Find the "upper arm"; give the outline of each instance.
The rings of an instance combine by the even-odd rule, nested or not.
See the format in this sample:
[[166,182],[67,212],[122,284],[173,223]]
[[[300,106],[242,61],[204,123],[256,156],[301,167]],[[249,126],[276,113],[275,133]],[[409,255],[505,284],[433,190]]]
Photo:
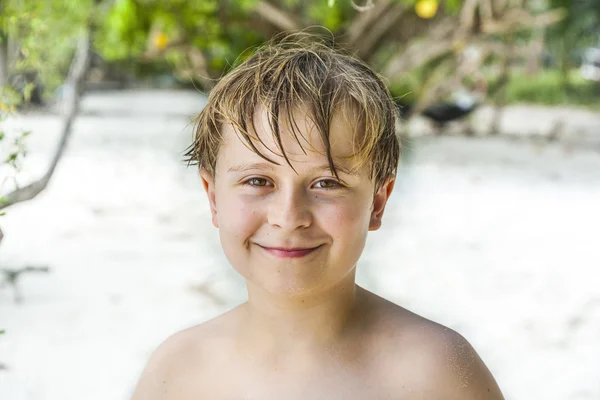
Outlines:
[[175,399],[181,397],[181,393],[175,393],[176,390],[181,390],[181,385],[174,384],[179,377],[177,365],[184,362],[186,347],[185,333],[181,332],[170,337],[160,344],[151,356],[144,369],[138,381],[131,400],[158,400]]
[[472,346],[463,336],[451,329],[430,321],[424,322],[420,321],[408,330],[401,347],[405,350],[399,355],[402,361],[393,368],[396,378],[400,375],[403,379],[395,379],[397,392],[402,393],[405,398],[447,400],[505,400],[492,374]]
[[437,356],[433,367],[439,383],[435,389],[442,399],[455,400],[503,400],[504,398],[492,374],[470,343],[462,336],[454,331],[447,329],[443,335],[443,346],[439,349],[442,357]]

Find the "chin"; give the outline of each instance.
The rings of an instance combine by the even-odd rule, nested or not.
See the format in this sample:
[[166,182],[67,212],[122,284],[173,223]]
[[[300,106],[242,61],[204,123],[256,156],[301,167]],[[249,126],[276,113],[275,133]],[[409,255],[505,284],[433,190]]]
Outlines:
[[289,264],[283,266],[267,268],[251,273],[247,271],[245,273],[239,270],[238,271],[246,280],[254,286],[274,295],[285,296],[299,296],[312,293],[322,288],[325,280],[322,274],[320,274],[313,270],[310,274],[300,272],[297,265]]
[[261,264],[259,270],[255,269],[251,271],[245,268],[235,268],[242,276],[253,289],[258,289],[275,296],[298,297],[313,295],[326,290],[337,285],[346,279],[353,270],[353,268],[333,269],[322,263],[317,266],[313,265],[312,268],[303,270],[298,264],[291,263],[286,265],[269,265]]

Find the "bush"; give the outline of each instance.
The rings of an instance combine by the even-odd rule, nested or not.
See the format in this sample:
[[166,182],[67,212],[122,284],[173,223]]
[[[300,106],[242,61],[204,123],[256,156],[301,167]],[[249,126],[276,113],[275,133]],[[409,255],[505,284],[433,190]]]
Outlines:
[[600,109],[600,83],[591,81],[584,80],[580,75],[578,70],[574,70],[570,72],[566,85],[559,70],[545,70],[534,76],[528,76],[521,72],[514,73],[511,77],[508,85],[506,89],[507,99],[508,103],[531,103],[551,105],[578,105],[587,106],[596,109]]

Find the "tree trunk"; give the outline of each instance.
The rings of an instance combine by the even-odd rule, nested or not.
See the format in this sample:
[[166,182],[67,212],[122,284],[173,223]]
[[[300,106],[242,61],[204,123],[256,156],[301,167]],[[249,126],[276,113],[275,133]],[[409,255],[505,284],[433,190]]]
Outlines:
[[515,34],[507,34],[505,37],[506,49],[497,88],[497,102],[495,107],[491,125],[490,128],[490,134],[495,135],[499,134],[501,121],[504,109],[507,104],[507,86],[510,80],[511,72],[510,70],[514,51],[515,38]]
[[8,36],[4,32],[0,31],[0,87],[6,86],[8,83],[9,72],[8,69]]
[[543,35],[538,32],[535,38],[532,42],[526,54],[526,75],[531,77],[535,76],[540,73],[541,65],[541,59],[543,51],[544,46]]
[[568,91],[570,86],[569,77],[569,71],[570,67],[569,58],[569,50],[568,45],[566,40],[562,40],[560,47],[560,61],[561,85],[564,91]]

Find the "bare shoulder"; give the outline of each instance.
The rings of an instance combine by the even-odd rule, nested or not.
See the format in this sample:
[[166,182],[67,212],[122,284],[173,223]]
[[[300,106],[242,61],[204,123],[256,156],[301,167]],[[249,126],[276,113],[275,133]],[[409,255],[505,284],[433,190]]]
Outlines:
[[227,329],[228,319],[225,315],[173,334],[161,343],[151,355],[138,381],[131,400],[168,400],[172,399],[183,400],[190,398],[197,398],[199,393],[207,394],[210,390],[211,370],[209,363],[213,363],[217,360],[220,350],[227,346],[227,337],[221,333]]
[[416,330],[414,339],[416,353],[414,357],[420,360],[422,367],[422,376],[415,377],[421,388],[426,392],[435,394],[434,398],[441,398],[451,400],[502,400],[503,396],[496,382],[488,368],[471,344],[458,332],[438,324],[428,321],[422,328]]
[[450,400],[503,400],[502,394],[494,378],[485,364],[471,344],[459,333],[449,328],[420,316],[386,300],[381,299],[377,301],[383,310],[382,314],[384,337],[382,347],[387,353],[381,368],[392,384],[390,386],[407,398],[426,398]]

